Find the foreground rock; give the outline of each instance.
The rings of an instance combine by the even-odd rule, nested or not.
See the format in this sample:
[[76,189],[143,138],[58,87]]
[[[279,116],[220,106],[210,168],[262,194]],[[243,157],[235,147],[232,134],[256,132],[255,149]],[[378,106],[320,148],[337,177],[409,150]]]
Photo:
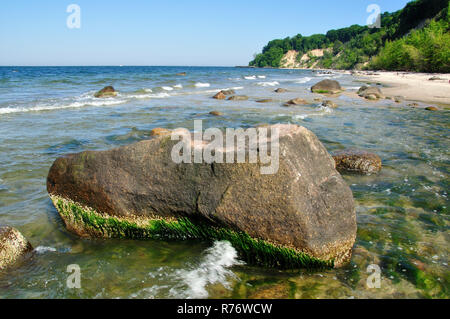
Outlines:
[[342,92],[343,90],[339,83],[339,82],[332,80],[327,79],[322,81],[311,87],[311,91],[314,93],[331,94],[336,94]]
[[94,97],[99,98],[115,97],[118,94],[112,86],[108,86],[99,91],[94,95]]
[[[260,169],[269,165],[258,163],[224,164],[217,163],[175,164],[171,157],[171,152],[178,141],[171,141],[171,136],[161,137],[108,151],[73,154],[57,159],[49,172],[47,186],[50,196],[69,230],[83,237],[150,239],[179,239],[228,240],[248,263],[280,268],[305,268],[340,266],[349,260],[356,235],[356,217],[352,192],[335,168],[335,163],[317,137],[307,129],[296,125],[278,125],[267,128],[280,129],[280,150],[279,169],[275,174],[263,175]],[[230,148],[216,150],[216,155],[226,153]],[[269,150],[273,147],[269,138]]]
[[341,172],[351,172],[369,175],[371,174],[375,174],[381,171],[382,167],[382,160],[378,155],[361,150],[348,149],[337,153],[333,156],[336,164],[336,169]]
[[358,94],[361,97],[363,97],[369,100],[374,100],[383,99],[385,98],[381,90],[377,87],[372,86],[372,87],[363,86],[359,89]]
[[19,231],[14,228],[7,226],[0,226],[0,271],[12,265],[20,259],[24,255],[28,252],[32,251],[32,246],[27,240]]

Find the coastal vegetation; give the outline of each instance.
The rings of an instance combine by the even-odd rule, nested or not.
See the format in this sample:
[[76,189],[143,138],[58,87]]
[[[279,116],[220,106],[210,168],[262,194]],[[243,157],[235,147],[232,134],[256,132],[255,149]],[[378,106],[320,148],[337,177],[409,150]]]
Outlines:
[[[349,69],[374,69],[431,72],[450,72],[450,64],[449,0],[418,0],[408,3],[404,9],[391,13],[381,13],[381,28],[371,28],[367,26],[353,25],[349,27],[330,31],[325,34],[317,34],[306,37],[299,34],[291,38],[272,40],[263,48],[262,53],[256,55],[250,66],[261,67],[285,67]],[[287,65],[284,59],[287,53],[296,51],[296,65]],[[318,55],[314,50],[320,50]]]

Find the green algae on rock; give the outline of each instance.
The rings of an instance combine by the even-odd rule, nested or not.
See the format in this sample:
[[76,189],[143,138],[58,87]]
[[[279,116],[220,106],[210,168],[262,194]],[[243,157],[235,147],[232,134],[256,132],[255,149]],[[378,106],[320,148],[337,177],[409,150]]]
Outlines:
[[[141,239],[147,238],[229,240],[247,262],[282,268],[312,268],[326,266],[340,267],[349,261],[356,236],[356,216],[352,192],[336,169],[333,159],[314,134],[305,128],[294,125],[277,125],[268,128],[279,128],[280,135],[278,144],[280,149],[279,168],[275,174],[263,175],[260,170],[267,163],[237,163],[233,165],[222,163],[175,163],[171,158],[172,151],[177,142],[163,136],[108,151],[74,154],[57,159],[50,170],[47,181],[47,188],[69,230],[83,237],[111,237]],[[245,145],[245,154],[249,154],[251,145]],[[225,156],[229,149],[225,148],[219,151]]]
[[230,242],[244,260],[252,264],[283,269],[302,268],[330,268],[334,266],[334,261],[324,261],[310,256],[294,249],[282,247],[263,240],[254,239],[247,234],[203,223],[193,223],[189,218],[181,218],[177,220],[152,219],[144,220],[140,218],[126,220],[115,217],[103,216],[93,210],[57,196],[51,196],[53,202],[68,229],[82,237],[132,239],[141,240],[147,239],[168,240],[186,240],[190,239],[211,240],[226,240]]
[[12,265],[16,262],[26,253],[33,249],[31,245],[28,241],[17,229],[7,226],[0,226],[0,271]]

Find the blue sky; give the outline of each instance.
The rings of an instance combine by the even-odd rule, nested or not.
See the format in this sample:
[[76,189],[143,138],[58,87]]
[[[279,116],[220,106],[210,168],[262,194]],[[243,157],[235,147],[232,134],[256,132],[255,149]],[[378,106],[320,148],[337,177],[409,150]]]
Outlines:
[[[276,0],[231,0],[227,1],[203,0],[167,0],[163,1],[143,0],[43,0],[37,1],[15,0],[2,2],[0,13],[0,65],[200,65],[225,66],[246,65],[252,58],[270,40],[298,34],[309,35],[355,24],[365,24],[368,16],[366,9],[369,4],[378,4],[382,11],[393,11],[403,8],[409,0]],[[66,21],[69,15],[66,10],[71,3],[81,7],[81,29],[67,29]]]

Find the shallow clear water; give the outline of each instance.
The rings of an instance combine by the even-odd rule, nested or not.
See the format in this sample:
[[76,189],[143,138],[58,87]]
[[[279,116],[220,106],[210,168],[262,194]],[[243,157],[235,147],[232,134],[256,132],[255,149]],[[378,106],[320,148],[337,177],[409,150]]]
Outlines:
[[[326,77],[307,71],[224,68],[154,67],[68,67],[52,68],[0,67],[0,223],[18,227],[37,249],[29,258],[0,276],[0,298],[300,298],[409,298],[434,297],[449,298],[449,204],[448,199],[450,160],[449,111],[430,112],[389,101],[370,102],[344,95],[334,100],[339,104],[339,109],[327,110],[317,104],[287,108],[280,106],[287,100],[298,96],[312,101],[316,96],[308,92],[311,85]],[[148,138],[150,129],[157,127],[193,129],[193,119],[204,119],[204,127],[248,127],[264,123],[294,123],[307,127],[317,135],[330,152],[351,147],[367,149],[383,157],[384,170],[377,176],[344,176],[354,192],[357,205],[358,236],[351,264],[342,269],[322,271],[280,271],[249,266],[239,261],[233,248],[227,242],[218,242],[212,246],[202,242],[109,241],[80,239],[66,231],[46,192],[46,176],[51,165],[58,156],[86,150],[103,150]],[[229,102],[210,99],[216,91],[234,87],[238,94],[249,95],[249,101]],[[367,288],[367,267],[371,264],[378,264],[382,270],[381,289]],[[81,269],[81,289],[67,289],[67,265],[78,264]],[[349,75],[335,74],[328,77],[337,79],[350,93],[363,84]],[[93,93],[107,85],[112,85],[121,92],[115,99],[93,99]],[[272,97],[274,103],[258,104],[255,100]],[[285,94],[272,93],[279,86],[291,91]],[[224,117],[214,117],[207,114],[213,110],[224,113]],[[175,76],[179,72],[187,72],[187,76]]]

